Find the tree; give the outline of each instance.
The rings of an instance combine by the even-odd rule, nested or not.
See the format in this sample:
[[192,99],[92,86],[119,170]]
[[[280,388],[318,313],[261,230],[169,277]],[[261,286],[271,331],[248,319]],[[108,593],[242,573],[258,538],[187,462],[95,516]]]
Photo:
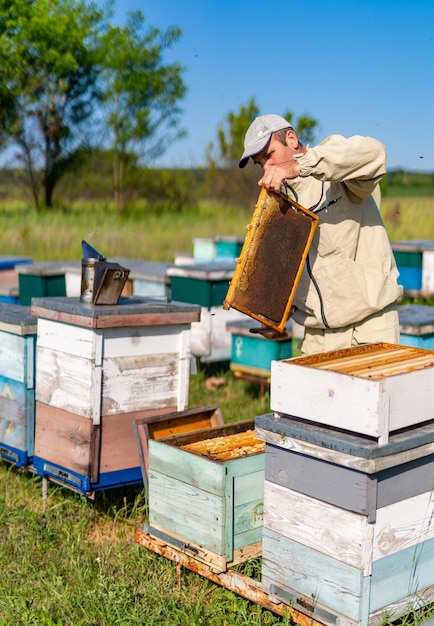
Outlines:
[[54,188],[67,169],[83,155],[83,147],[89,142],[83,126],[92,114],[97,93],[96,84],[99,56],[98,35],[103,27],[103,14],[95,4],[80,0],[0,0],[0,82],[9,95],[8,110],[2,98],[0,105],[0,120],[6,119],[4,132],[14,143],[18,150],[18,156],[28,173],[36,209],[40,208],[40,185],[44,191],[44,202],[47,207],[52,206]]
[[225,121],[220,124],[217,129],[217,147],[214,143],[210,143],[207,149],[207,159],[209,166],[234,167],[237,165],[242,151],[244,136],[250,124],[259,114],[259,109],[254,98],[251,98],[247,104],[241,106],[238,113],[229,112]]
[[[207,149],[207,161],[210,166],[231,167],[237,166],[240,157],[243,151],[243,144],[244,136],[250,124],[259,114],[259,109],[254,98],[251,98],[247,104],[241,106],[238,113],[230,112],[227,115],[225,121],[220,124],[217,128],[217,147],[214,143],[210,143]],[[306,145],[314,140],[314,133],[318,123],[315,119],[305,114],[297,118],[294,123],[294,115],[289,109],[282,115],[295,129],[301,142]]]
[[154,157],[159,156],[167,149],[169,142],[180,137],[185,133],[178,127],[181,110],[178,104],[187,91],[182,78],[184,69],[179,63],[165,64],[163,60],[163,52],[179,40],[182,31],[176,27],[170,27],[164,32],[155,27],[145,28],[146,22],[142,11],[135,11],[129,14],[125,27],[109,27],[104,38],[102,61],[101,83],[103,94],[103,102],[107,115],[107,124],[111,134],[110,140],[113,153],[113,186],[118,209],[121,213],[125,206],[126,174],[130,166],[140,163],[149,163]]
[[[253,203],[258,193],[257,181],[259,177],[258,172],[248,168],[243,172],[239,171],[238,162],[243,150],[243,142],[245,134],[250,124],[259,114],[259,108],[253,96],[246,105],[242,105],[237,113],[229,112],[225,119],[217,128],[217,142],[208,144],[206,156],[208,167],[208,184],[214,198],[217,197],[224,201],[238,204]],[[294,116],[292,112],[288,110],[283,115],[294,127],[301,141],[305,145],[312,142],[314,138],[314,132],[317,126],[317,121],[306,114],[293,121]]]

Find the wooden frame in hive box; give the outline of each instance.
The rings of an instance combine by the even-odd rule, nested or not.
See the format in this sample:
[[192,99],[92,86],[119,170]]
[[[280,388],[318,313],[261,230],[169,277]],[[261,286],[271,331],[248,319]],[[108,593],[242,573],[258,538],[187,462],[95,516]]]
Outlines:
[[305,419],[335,428],[339,428],[375,438],[383,445],[388,442],[390,432],[434,419],[432,409],[434,397],[434,352],[418,348],[384,343],[376,343],[310,356],[271,362],[270,406],[272,411]]
[[260,193],[256,207],[223,305],[224,309],[234,308],[280,333],[284,332],[285,324],[289,316],[295,294],[318,221],[318,216],[296,203],[276,193],[268,191],[264,188]]
[[211,428],[215,426],[223,426],[223,418],[221,410],[218,405],[211,405],[209,406],[196,408],[183,411],[171,412],[143,418],[137,420],[133,423],[133,427],[136,439],[144,484],[147,486],[148,482],[149,460],[149,447],[148,443],[150,439],[160,439]]
[[149,525],[145,530],[155,536],[161,536],[171,545],[180,546],[217,571],[224,571],[231,565],[259,555],[261,550],[263,511],[263,493],[265,462],[265,445],[254,437],[254,419],[178,436],[149,441]]

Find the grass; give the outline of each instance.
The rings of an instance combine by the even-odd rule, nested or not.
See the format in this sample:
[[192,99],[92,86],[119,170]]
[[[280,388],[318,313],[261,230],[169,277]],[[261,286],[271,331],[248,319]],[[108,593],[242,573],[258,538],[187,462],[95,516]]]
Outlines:
[[[41,480],[30,473],[0,461],[0,566],[3,574],[0,580],[0,626],[134,626],[197,626],[259,626],[291,624],[290,618],[282,618],[189,571],[183,570],[180,586],[173,563],[135,544],[133,530],[147,520],[147,498],[141,485],[99,493],[93,502],[69,490],[50,484],[47,501],[43,502]],[[218,207],[203,203],[198,210],[181,214],[143,214],[140,218],[120,219],[109,205],[82,205],[65,212],[35,214],[33,210],[19,205],[0,205],[0,247],[3,255],[30,256],[35,260],[81,259],[81,240],[85,239],[108,257],[138,258],[171,262],[176,251],[192,252],[192,238],[243,234],[253,209],[244,210]],[[198,374],[190,378],[190,407],[219,403],[226,423],[251,418],[269,411],[269,395],[260,396],[258,387],[233,378],[227,367],[213,372],[200,367]],[[391,239],[434,239],[434,206],[432,200],[425,198],[385,198],[382,213]],[[434,614],[434,607],[408,615],[402,620],[402,626],[415,626]],[[246,575],[257,577],[260,570],[260,558],[244,565]],[[211,374],[225,379],[223,387],[208,387],[204,383]]]

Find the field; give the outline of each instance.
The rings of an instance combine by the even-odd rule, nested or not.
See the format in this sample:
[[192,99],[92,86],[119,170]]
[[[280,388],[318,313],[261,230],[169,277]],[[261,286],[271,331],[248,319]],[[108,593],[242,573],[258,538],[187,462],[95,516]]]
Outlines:
[[[0,566],[3,572],[0,583],[0,626],[167,626],[242,626],[292,624],[289,618],[281,618],[185,569],[178,580],[175,564],[134,544],[134,529],[147,520],[146,492],[139,486],[99,493],[93,501],[50,483],[47,500],[43,502],[41,482],[38,477],[0,462]],[[110,205],[79,205],[62,212],[36,214],[31,209],[6,203],[0,206],[0,248],[3,255],[31,256],[35,260],[81,260],[81,240],[84,239],[107,256],[172,262],[176,252],[192,252],[192,238],[219,235],[243,235],[254,208],[241,210],[204,204],[194,211],[159,215],[138,210],[127,219],[118,217]],[[210,370],[199,368],[198,374],[190,378],[190,407],[219,403],[226,422],[232,422],[268,412],[268,395],[261,396],[256,386],[234,379],[226,368]],[[391,239],[434,239],[434,198],[385,198],[382,213]],[[256,559],[239,568],[250,576],[259,577],[260,560]],[[404,624],[422,623],[428,613],[422,612],[405,617]],[[210,375],[222,377],[225,384],[217,387],[205,385]]]

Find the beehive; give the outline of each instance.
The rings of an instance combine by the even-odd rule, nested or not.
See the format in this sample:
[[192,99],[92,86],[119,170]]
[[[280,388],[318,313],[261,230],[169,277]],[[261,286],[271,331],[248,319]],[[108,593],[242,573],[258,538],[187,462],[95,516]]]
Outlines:
[[271,362],[274,360],[287,359],[292,357],[292,335],[290,322],[285,328],[285,333],[280,336],[270,339],[265,338],[260,334],[252,334],[251,330],[256,324],[249,319],[244,319],[227,323],[226,327],[232,336],[230,368],[233,372],[255,376],[269,379],[271,374]]
[[0,304],[0,455],[3,459],[13,462],[19,467],[29,465],[32,461],[34,446],[35,385],[35,364],[37,321],[30,313],[30,308],[15,304]]
[[270,410],[373,437],[383,444],[387,443],[390,432],[409,426],[431,420],[434,397],[434,352],[418,348],[382,343],[377,343],[332,352],[280,361],[273,361],[272,366],[270,397]]
[[409,305],[402,305],[398,307],[400,330],[400,343],[404,345],[417,347],[432,350],[434,349],[434,307],[427,305],[407,304]]
[[261,548],[264,469],[264,444],[255,437],[253,419],[233,424],[169,438],[149,441],[149,529],[151,534],[163,532],[165,540],[192,550],[196,558],[205,561],[217,571],[225,571],[228,566],[260,554]]
[[143,298],[121,297],[117,305],[103,306],[81,303],[78,298],[58,298],[33,299],[32,311],[38,318],[35,445],[34,465],[39,475],[51,477],[87,494],[98,490],[143,481],[132,425],[135,420],[185,409],[187,405],[190,359],[190,325],[199,318],[199,306],[160,303]]
[[266,461],[264,495],[264,525],[261,581],[264,589],[275,602],[282,601],[310,614],[315,619],[328,625],[361,626],[380,623],[386,613],[394,621],[402,614],[434,600],[434,499],[432,485],[434,466],[434,428],[433,423],[407,429],[391,436],[388,444],[381,446],[372,440],[287,416],[269,414],[256,417],[256,436],[266,442]]

